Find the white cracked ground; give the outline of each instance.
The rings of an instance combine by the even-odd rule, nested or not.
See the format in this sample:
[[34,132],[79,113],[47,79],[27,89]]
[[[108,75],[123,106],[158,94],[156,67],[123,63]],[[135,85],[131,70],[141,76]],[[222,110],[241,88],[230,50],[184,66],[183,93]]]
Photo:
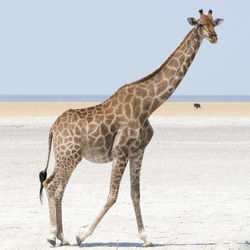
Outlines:
[[[161,117],[154,116],[150,119],[155,132],[154,137],[146,150],[143,163],[141,178],[141,203],[144,222],[149,239],[154,243],[154,249],[250,249],[250,195],[250,117],[181,116]],[[0,249],[51,249],[46,240],[49,230],[49,221],[47,201],[45,193],[43,207],[39,200],[39,185],[38,174],[45,166],[47,155],[47,143],[48,131],[56,117],[0,117]],[[61,249],[78,249],[75,240],[76,233],[87,225],[91,223],[103,205],[108,194],[111,168],[111,164],[95,164],[83,160],[75,170],[67,186],[63,202],[63,218],[65,235],[72,245]],[[86,249],[139,249],[142,245],[138,237],[135,217],[130,196],[129,171],[128,167],[122,181],[118,199],[116,203],[107,213],[93,234],[80,247]],[[54,167],[52,154],[49,170],[50,173]]]

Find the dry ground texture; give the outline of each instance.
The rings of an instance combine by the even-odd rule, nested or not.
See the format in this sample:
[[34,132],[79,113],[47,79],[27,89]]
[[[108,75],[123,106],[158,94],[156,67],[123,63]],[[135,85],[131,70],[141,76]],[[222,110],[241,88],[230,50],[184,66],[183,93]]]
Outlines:
[[[141,184],[141,203],[144,222],[149,238],[156,245],[152,248],[157,250],[164,249],[174,250],[181,249],[250,249],[250,183],[250,117],[226,116],[180,116],[162,117],[152,116],[151,121],[156,133],[146,151],[142,169]],[[48,130],[56,117],[0,117],[0,249],[53,249],[45,242],[49,231],[48,207],[45,193],[44,206],[40,205],[38,193],[39,185],[38,174],[45,166],[47,154],[47,142]],[[67,186],[63,202],[63,218],[65,235],[72,245],[68,247],[62,247],[58,249],[78,249],[74,238],[80,229],[92,222],[104,203],[108,194],[111,164],[95,164],[83,160],[74,172]],[[142,246],[138,237],[135,217],[130,197],[128,168],[123,178],[117,203],[110,209],[93,234],[81,245],[81,249],[138,249]],[[50,173],[54,167],[52,154],[49,170]]]

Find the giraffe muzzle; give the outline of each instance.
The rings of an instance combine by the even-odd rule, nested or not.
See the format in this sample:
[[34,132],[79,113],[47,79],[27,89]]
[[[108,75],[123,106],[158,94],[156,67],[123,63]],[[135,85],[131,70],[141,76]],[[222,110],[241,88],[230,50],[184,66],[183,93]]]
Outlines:
[[209,36],[209,41],[212,43],[216,43],[218,39],[217,38],[217,34],[215,33],[211,33]]

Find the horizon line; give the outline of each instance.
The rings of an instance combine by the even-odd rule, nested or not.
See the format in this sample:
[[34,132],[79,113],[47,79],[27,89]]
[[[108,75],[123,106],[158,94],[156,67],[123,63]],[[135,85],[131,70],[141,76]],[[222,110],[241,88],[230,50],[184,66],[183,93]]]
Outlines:
[[[110,96],[113,94],[0,94],[0,96],[39,96],[37,95],[42,96]],[[250,94],[174,94],[168,98],[175,96],[250,96]]]

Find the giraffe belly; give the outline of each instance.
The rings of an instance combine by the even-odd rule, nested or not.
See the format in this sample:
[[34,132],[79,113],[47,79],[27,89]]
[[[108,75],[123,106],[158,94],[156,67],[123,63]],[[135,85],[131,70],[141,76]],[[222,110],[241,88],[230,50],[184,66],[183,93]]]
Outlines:
[[112,161],[112,149],[113,143],[112,136],[110,133],[110,136],[100,136],[97,138],[95,138],[91,136],[85,136],[82,141],[83,142],[82,147],[82,156],[86,159],[92,162],[99,163],[104,163]]
[[83,152],[82,154],[84,158],[92,162],[97,163],[106,163],[112,161],[112,159],[111,155],[107,154],[109,153],[107,152],[102,149],[86,149],[88,150],[83,150]]

